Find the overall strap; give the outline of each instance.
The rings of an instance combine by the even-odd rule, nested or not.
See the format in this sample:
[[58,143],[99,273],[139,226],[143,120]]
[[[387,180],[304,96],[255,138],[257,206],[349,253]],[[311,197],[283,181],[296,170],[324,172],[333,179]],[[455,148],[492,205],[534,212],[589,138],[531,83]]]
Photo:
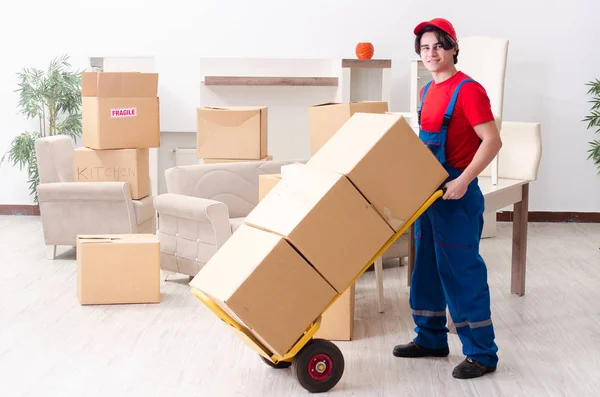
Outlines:
[[418,113],[418,124],[420,127],[421,123],[421,113],[424,100],[427,92],[433,80],[430,80],[425,86],[423,90],[422,96],[421,96],[419,109],[417,113]]
[[467,82],[476,82],[471,78],[467,78],[459,83],[455,90],[451,99],[444,114],[443,118],[441,131],[447,132],[451,117],[453,113],[457,98],[460,90],[463,84]]

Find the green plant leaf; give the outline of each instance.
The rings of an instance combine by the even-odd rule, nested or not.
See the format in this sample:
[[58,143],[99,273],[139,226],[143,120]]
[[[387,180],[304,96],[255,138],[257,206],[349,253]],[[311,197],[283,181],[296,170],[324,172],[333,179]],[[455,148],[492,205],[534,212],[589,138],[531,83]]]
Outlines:
[[600,140],[595,140],[589,143],[591,148],[588,150],[589,156],[588,155],[588,160],[592,160],[594,164],[598,167],[598,174],[600,174]]
[[58,134],[69,136],[75,139],[81,135],[82,128],[81,121],[81,72],[72,69],[69,60],[69,56],[65,54],[53,59],[45,70],[24,67],[21,72],[17,73],[17,89],[14,91],[19,93],[19,99],[17,105],[18,113],[23,115],[28,119],[38,119],[39,131],[26,132],[19,135],[14,138],[8,150],[0,160],[0,165],[7,159],[15,166],[18,166],[20,170],[27,169],[29,189],[36,203],[38,202],[37,189],[39,182],[39,176],[37,160],[35,153],[35,140],[41,137]]
[[82,128],[82,121],[80,112],[75,114],[68,115],[66,119],[58,124],[57,125],[57,133],[60,134],[69,136],[73,138],[73,140],[81,136]]
[[[582,120],[587,123],[587,130],[594,129],[594,134],[600,134],[600,80],[598,79],[585,83],[589,88],[586,94],[592,97],[588,102],[591,103],[590,113]],[[600,174],[600,141],[595,140],[590,142],[589,143],[590,147],[588,151],[589,155],[587,160],[591,160],[598,170],[598,174]]]

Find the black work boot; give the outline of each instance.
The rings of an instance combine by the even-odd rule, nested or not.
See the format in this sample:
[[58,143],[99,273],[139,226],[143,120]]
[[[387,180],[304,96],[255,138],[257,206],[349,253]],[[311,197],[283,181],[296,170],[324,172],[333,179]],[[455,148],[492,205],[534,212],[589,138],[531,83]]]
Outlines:
[[494,372],[497,369],[494,367],[489,367],[467,357],[462,363],[455,367],[452,374],[454,378],[461,379],[470,379],[480,377],[488,373]]
[[447,347],[440,349],[432,349],[419,346],[415,342],[411,342],[404,345],[396,345],[393,351],[393,355],[397,357],[415,358],[422,357],[445,357],[449,355],[449,348]]

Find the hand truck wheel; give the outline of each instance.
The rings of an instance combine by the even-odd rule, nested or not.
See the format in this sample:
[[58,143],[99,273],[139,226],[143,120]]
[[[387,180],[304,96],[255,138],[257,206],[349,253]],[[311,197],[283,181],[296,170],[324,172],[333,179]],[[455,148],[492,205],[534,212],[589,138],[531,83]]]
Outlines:
[[261,355],[259,355],[262,360],[269,366],[276,369],[284,369],[289,368],[292,364],[292,362],[286,361],[281,361],[276,364]]
[[345,363],[343,355],[339,348],[333,343],[327,340],[321,339],[311,339],[304,347],[293,359],[292,368],[292,373],[304,389],[312,393],[319,393],[328,391],[334,387],[339,381],[343,375]]

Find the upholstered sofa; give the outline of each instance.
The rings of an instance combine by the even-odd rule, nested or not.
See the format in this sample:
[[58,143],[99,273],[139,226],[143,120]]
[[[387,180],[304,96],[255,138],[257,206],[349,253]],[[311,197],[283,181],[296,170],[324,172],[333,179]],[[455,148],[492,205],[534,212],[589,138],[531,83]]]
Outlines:
[[[282,166],[292,161],[257,161],[255,162],[239,162],[180,166],[168,169],[165,173],[167,192],[156,197],[153,202],[159,216],[157,234],[161,244],[161,265],[165,278],[172,273],[177,273],[194,276],[242,223],[244,219],[258,203],[258,180],[260,174],[279,174]],[[382,259],[401,258],[408,256],[409,240],[407,235],[402,235],[384,254]]]
[[139,200],[132,200],[128,182],[75,182],[72,138],[59,135],[37,139],[35,145],[40,181],[37,190],[44,237],[49,259],[54,259],[57,245],[75,246],[77,234],[103,234],[156,233],[156,213],[153,206],[153,196],[148,196]]

